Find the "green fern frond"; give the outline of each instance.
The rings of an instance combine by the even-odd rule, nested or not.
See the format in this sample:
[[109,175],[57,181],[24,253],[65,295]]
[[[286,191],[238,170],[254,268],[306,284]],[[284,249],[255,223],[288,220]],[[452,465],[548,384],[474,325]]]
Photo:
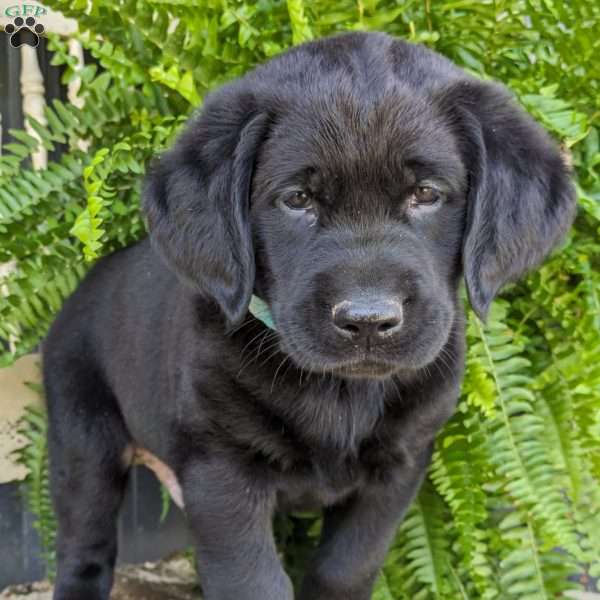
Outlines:
[[87,206],[78,216],[70,232],[77,237],[84,245],[84,255],[89,262],[98,256],[97,252],[101,247],[100,239],[104,232],[100,227],[103,219],[98,215],[105,204],[105,200],[114,198],[115,190],[106,184],[106,179],[111,169],[112,164],[106,160],[110,150],[104,147],[96,152],[90,163],[83,171],[84,185],[87,195]]
[[23,484],[24,493],[28,509],[35,517],[34,526],[39,534],[43,559],[47,569],[47,576],[53,579],[55,572],[55,566],[56,558],[55,554],[56,522],[49,490],[49,480],[47,438],[47,418],[44,410],[32,407],[27,407],[18,427],[18,431],[25,439],[25,445],[16,452],[16,461],[27,468],[27,475]]
[[498,535],[502,545],[501,551],[504,555],[499,564],[499,583],[501,587],[501,598],[520,600],[550,600],[560,593],[568,589],[574,589],[575,585],[567,577],[577,569],[575,563],[555,550],[543,551],[537,539],[533,520],[516,509],[502,519],[498,526]]
[[32,216],[37,207],[46,201],[51,194],[62,194],[74,184],[80,180],[86,160],[84,156],[76,154],[64,154],[59,161],[50,163],[45,170],[38,172],[27,169],[21,169],[18,173],[0,174],[0,227],[5,227],[28,216]]
[[451,565],[453,560],[448,537],[446,533],[447,509],[442,499],[436,492],[430,482],[426,481],[402,523],[395,545],[399,552],[396,563],[388,563],[384,570],[388,576],[393,589],[394,582],[398,583],[398,578],[393,573],[399,563],[404,563],[402,570],[405,581],[399,589],[414,594],[413,598],[458,598],[454,594],[458,591],[456,585],[453,581]]
[[394,596],[391,589],[384,571],[379,574],[372,596],[372,600],[395,600]]
[[169,511],[171,507],[171,497],[169,491],[165,486],[161,484],[160,486],[161,506],[161,512],[159,520],[162,524],[168,515]]
[[479,338],[471,346],[470,352],[478,354],[495,384],[497,415],[487,422],[491,460],[507,494],[512,498],[519,510],[528,510],[542,523],[553,544],[565,547],[575,556],[579,556],[581,551],[570,513],[570,508],[561,490],[555,485],[559,478],[551,457],[547,452],[545,422],[537,410],[536,397],[532,391],[532,380],[530,372],[530,361],[523,356],[524,346],[514,338],[514,333],[506,325],[507,309],[505,304],[498,302],[492,308],[488,323],[485,327],[475,320],[470,330],[471,335],[476,332]]
[[[56,313],[60,308],[64,300],[73,290],[85,271],[80,259],[66,262],[58,255],[37,257],[21,261],[11,273],[1,281],[7,294],[0,298],[0,337],[14,341],[17,345],[18,351],[14,354],[4,349],[0,354],[0,363],[6,365],[15,358],[31,350],[45,333]],[[45,267],[40,271],[41,262]]]
[[488,553],[486,528],[488,517],[487,497],[483,489],[491,477],[488,448],[478,411],[466,402],[462,402],[457,411],[438,438],[430,472],[430,476],[438,492],[444,499],[451,510],[456,550],[460,554],[464,575],[473,583],[482,597],[492,598],[496,595],[491,576],[492,571]]

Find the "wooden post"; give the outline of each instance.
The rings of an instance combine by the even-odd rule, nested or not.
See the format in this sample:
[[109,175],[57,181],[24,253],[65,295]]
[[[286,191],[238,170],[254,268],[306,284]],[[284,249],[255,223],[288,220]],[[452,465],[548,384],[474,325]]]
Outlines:
[[[44,115],[45,101],[45,94],[44,83],[37,57],[36,49],[26,44],[21,47],[21,57],[22,61],[20,82],[23,101],[23,113],[25,117],[30,116],[42,124],[46,124],[46,119]],[[36,151],[32,153],[32,163],[34,169],[44,169],[47,165],[47,150],[41,143],[39,136],[26,120],[25,124],[26,132],[40,142]]]
[[[72,79],[68,85],[68,98],[70,103],[79,108],[83,108],[84,100],[77,95],[81,86],[81,79],[78,77]],[[69,54],[77,59],[78,68],[83,68],[84,62],[83,48],[80,42],[76,39],[70,38],[68,44]]]

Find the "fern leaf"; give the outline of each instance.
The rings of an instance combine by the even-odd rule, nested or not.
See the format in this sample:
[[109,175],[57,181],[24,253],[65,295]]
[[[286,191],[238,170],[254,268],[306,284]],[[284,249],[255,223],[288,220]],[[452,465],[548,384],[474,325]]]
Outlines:
[[27,407],[18,427],[18,431],[26,440],[26,445],[16,451],[16,460],[26,468],[28,472],[23,485],[24,494],[28,508],[35,516],[34,525],[39,535],[42,548],[42,557],[45,563],[48,577],[54,578],[56,558],[54,551],[57,526],[50,497],[47,442],[47,420],[45,411],[37,408]]
[[450,567],[452,560],[448,538],[445,534],[447,512],[443,501],[430,483],[426,482],[419,493],[402,524],[395,545],[400,548],[406,572],[414,578],[417,590],[415,597],[425,597],[429,594],[436,598],[449,598],[457,591],[452,579]]
[[497,416],[488,422],[491,459],[507,493],[521,510],[530,510],[540,522],[544,523],[546,531],[550,534],[554,544],[564,546],[576,557],[581,551],[574,529],[569,507],[560,491],[555,485],[557,474],[545,443],[545,426],[543,418],[535,411],[536,399],[530,387],[529,361],[522,356],[523,346],[514,340],[512,332],[504,323],[506,316],[506,306],[498,302],[493,308],[490,315],[490,324],[484,328],[478,321],[470,331],[476,330],[479,340],[472,347],[471,352],[479,353],[482,361],[495,384],[497,395],[496,400]]
[[449,507],[453,518],[453,528],[456,533],[456,544],[461,555],[463,568],[480,593],[490,598],[496,595],[492,582],[485,527],[488,518],[487,499],[483,488],[490,477],[488,449],[479,413],[466,402],[463,402],[438,439],[433,459],[430,476],[436,488]]

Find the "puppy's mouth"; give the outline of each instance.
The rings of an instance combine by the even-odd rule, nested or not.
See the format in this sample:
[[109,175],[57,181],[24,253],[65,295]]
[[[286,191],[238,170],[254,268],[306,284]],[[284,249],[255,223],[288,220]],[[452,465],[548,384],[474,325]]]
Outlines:
[[358,355],[334,358],[326,355],[321,355],[321,360],[315,360],[315,356],[311,356],[297,348],[292,338],[287,337],[280,340],[281,350],[285,353],[291,355],[295,363],[304,369],[317,373],[327,373],[347,378],[362,379],[384,379],[406,369],[402,364],[388,360],[383,357],[375,356],[371,353],[362,352]]
[[362,379],[383,379],[392,375],[398,371],[398,366],[390,363],[369,359],[359,361],[355,361],[334,366],[331,369],[334,374],[344,377]]

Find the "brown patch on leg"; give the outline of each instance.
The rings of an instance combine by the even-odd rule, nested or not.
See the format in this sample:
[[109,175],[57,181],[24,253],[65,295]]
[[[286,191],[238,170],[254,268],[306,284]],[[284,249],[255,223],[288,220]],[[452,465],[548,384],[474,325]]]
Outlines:
[[174,502],[180,509],[184,508],[183,496],[182,491],[176,476],[171,468],[146,449],[132,445],[129,445],[123,454],[123,459],[126,465],[143,465],[153,471],[161,483],[165,486]]

